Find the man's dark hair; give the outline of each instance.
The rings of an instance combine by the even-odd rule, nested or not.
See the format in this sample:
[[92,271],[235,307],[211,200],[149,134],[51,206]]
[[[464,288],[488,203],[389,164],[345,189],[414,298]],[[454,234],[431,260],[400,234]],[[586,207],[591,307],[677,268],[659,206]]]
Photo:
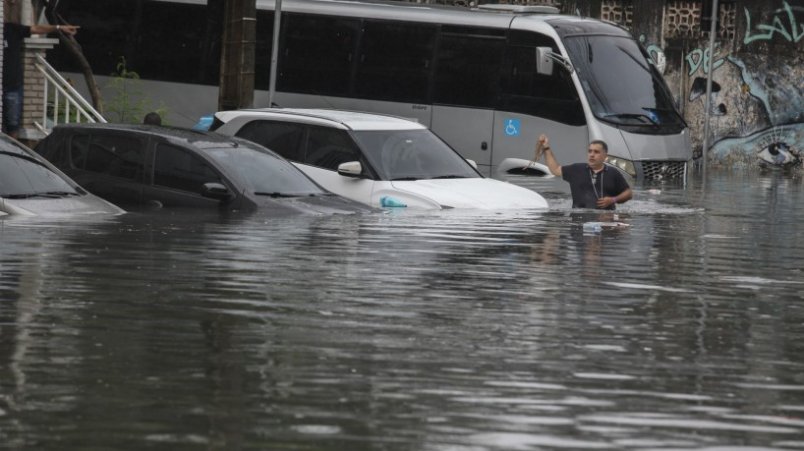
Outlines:
[[155,112],[151,112],[147,114],[146,114],[143,121],[143,124],[154,125],[161,125],[162,122],[159,114]]
[[592,144],[599,144],[603,148],[604,152],[608,153],[608,147],[606,143],[602,140],[594,140],[590,142],[590,146]]

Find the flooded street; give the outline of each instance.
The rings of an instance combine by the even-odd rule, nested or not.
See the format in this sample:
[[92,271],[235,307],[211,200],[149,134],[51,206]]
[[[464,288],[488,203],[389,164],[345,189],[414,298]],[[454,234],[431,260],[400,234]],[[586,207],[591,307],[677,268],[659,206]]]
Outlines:
[[804,244],[801,239],[804,198],[801,175],[711,172],[706,182],[694,179],[689,186],[636,187],[634,200],[618,208],[619,220],[630,226],[586,235],[582,223],[599,220],[596,212],[571,212],[567,185],[559,180],[510,179],[543,193],[552,207],[546,212],[397,212],[352,216],[280,219],[135,213],[99,221],[0,219],[0,448],[64,450],[220,449],[357,450],[727,450],[804,449]]

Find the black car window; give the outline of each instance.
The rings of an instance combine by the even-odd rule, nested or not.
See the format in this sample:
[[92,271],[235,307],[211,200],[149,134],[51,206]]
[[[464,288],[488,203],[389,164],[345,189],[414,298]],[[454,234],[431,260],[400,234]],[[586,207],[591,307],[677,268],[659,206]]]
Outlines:
[[156,149],[154,173],[154,184],[157,185],[191,192],[200,193],[204,184],[211,182],[222,183],[221,179],[212,167],[197,156],[190,153],[183,149],[171,145],[160,143]]
[[97,134],[92,136],[86,154],[85,170],[133,180],[141,181],[144,171],[145,140],[139,138],[114,134]]
[[311,165],[333,170],[337,170],[338,166],[342,163],[350,161],[360,161],[360,153],[354,142],[345,130],[336,129],[321,127],[311,127],[308,135],[307,152],[305,162]]
[[70,140],[69,152],[70,156],[70,163],[73,168],[85,169],[89,150],[90,136],[85,134],[75,134]]
[[301,146],[304,129],[302,125],[293,123],[263,120],[256,120],[248,123],[241,128],[236,134],[236,136],[255,142],[274,151],[287,159],[294,161],[302,161]]

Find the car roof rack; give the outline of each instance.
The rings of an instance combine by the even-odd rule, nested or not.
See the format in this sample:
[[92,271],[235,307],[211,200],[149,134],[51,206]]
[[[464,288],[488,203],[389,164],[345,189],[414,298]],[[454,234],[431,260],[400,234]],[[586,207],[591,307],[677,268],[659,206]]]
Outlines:
[[558,14],[561,12],[557,7],[545,5],[526,5],[504,4],[480,4],[475,8],[482,11],[502,12],[506,12],[518,14]]

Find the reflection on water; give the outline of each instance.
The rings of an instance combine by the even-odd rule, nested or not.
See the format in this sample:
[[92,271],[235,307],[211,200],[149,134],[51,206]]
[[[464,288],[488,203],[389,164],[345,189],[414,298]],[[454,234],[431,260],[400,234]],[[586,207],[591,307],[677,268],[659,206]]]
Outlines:
[[[561,182],[537,187],[553,206],[548,212],[405,212],[325,218],[192,217],[187,215],[137,213],[100,221],[53,222],[5,218],[0,223],[0,440],[8,449],[403,449],[407,450],[670,449],[804,449],[804,248],[796,233],[803,218],[801,179],[779,174],[752,176],[714,173],[705,186],[636,188],[636,197],[616,214],[631,227],[594,234],[583,233],[583,222],[600,220],[595,211],[573,211]],[[543,183],[512,178],[513,183]]]

